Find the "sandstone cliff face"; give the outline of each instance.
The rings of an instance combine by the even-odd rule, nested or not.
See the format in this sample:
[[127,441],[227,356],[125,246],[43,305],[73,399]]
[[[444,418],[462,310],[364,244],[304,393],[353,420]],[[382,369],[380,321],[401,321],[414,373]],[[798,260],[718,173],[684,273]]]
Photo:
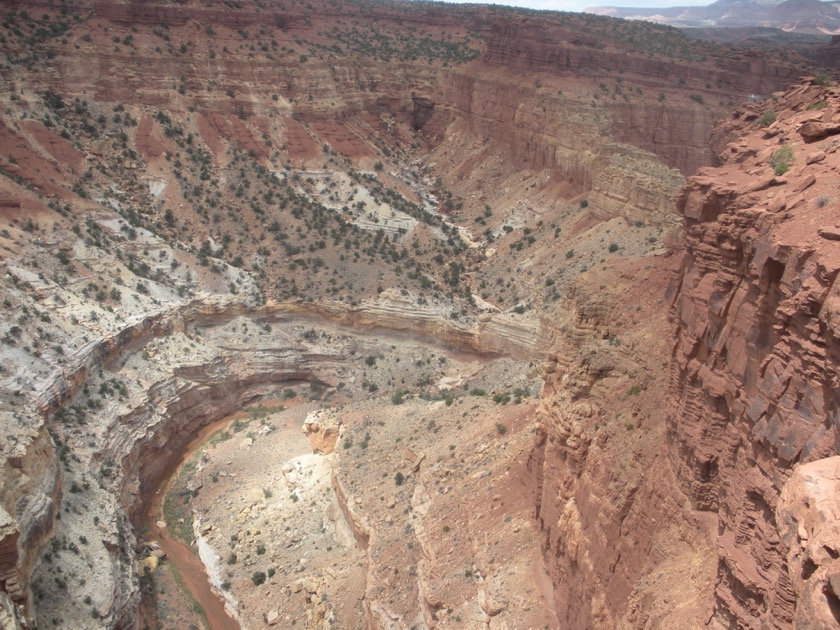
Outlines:
[[536,512],[546,566],[554,582],[556,612],[569,628],[657,628],[700,627],[710,614],[714,569],[714,520],[692,509],[680,491],[662,446],[667,434],[662,398],[666,386],[668,339],[661,331],[667,327],[661,296],[666,279],[665,269],[675,261],[665,258],[654,268],[649,263],[628,261],[608,271],[585,273],[573,288],[549,351],[535,447],[528,464],[536,479]]
[[818,462],[837,453],[837,277],[839,261],[836,184],[831,179],[837,168],[837,90],[804,83],[783,94],[777,101],[740,112],[730,124],[743,135],[722,154],[723,166],[692,178],[679,203],[686,219],[685,258],[674,283],[672,316],[677,332],[670,376],[671,409],[668,420],[671,466],[693,507],[718,517],[717,550],[718,560],[714,618],[723,627],[789,627],[792,623],[821,625],[818,619],[831,619],[837,596],[829,585],[833,550],[821,555],[808,546],[809,535],[831,538],[829,530],[816,531],[807,510],[816,509],[802,490],[785,490],[788,498],[780,504],[780,493],[798,465],[803,470],[792,484],[802,486],[802,475],[830,483],[833,467]]
[[[675,341],[665,334],[664,305],[649,302],[658,271],[646,271],[644,289],[624,274],[603,284],[593,270],[575,284],[548,353],[543,401],[538,417],[538,438],[529,464],[536,477],[536,511],[546,563],[554,581],[557,612],[572,627],[697,627],[746,628],[829,627],[837,624],[838,581],[835,489],[837,470],[837,277],[840,266],[837,184],[840,91],[805,82],[767,102],[740,111],[715,133],[731,140],[721,155],[722,166],[691,178],[678,203],[685,218],[685,235],[668,290]],[[617,305],[637,303],[642,321],[628,328],[628,312]],[[666,272],[667,257],[657,262],[659,274]],[[632,292],[630,301],[615,293]]]
[[3,473],[4,482],[0,499],[0,583],[3,591],[1,599],[6,618],[0,611],[0,619],[6,627],[15,627],[16,622],[26,618],[26,611],[32,609],[31,593],[29,589],[29,577],[37,560],[39,550],[52,534],[62,490],[57,458],[52,441],[45,426],[33,423],[31,417],[25,420],[21,411],[0,413],[3,422],[16,429],[16,438],[12,444],[3,444],[3,451],[6,456]]
[[[654,33],[646,30],[646,25],[635,25],[632,34],[629,26],[621,23],[601,24],[595,16],[574,15],[564,24],[541,17],[534,17],[488,22],[487,27],[487,51],[483,59],[490,67],[503,67],[526,73],[591,79],[595,83],[617,78],[648,91],[667,89],[669,83],[676,83],[706,98],[702,108],[685,99],[665,99],[649,93],[642,103],[624,98],[619,102],[602,104],[611,118],[610,131],[618,140],[653,152],[666,164],[689,175],[712,158],[707,141],[714,118],[722,112],[720,98],[730,99],[733,93],[765,95],[785,87],[798,77],[798,70],[765,57],[744,51],[716,51],[713,46],[690,49],[673,33]],[[596,33],[603,25],[611,41],[606,46]],[[697,72],[697,62],[702,59],[714,60],[703,72]],[[621,41],[627,41],[632,53],[610,44]],[[654,57],[654,51],[668,54]]]
[[[195,26],[226,28],[233,33],[266,26],[299,43],[319,38],[340,19],[356,25],[372,17],[347,4],[306,12],[297,7],[274,11],[165,3],[122,4],[90,2],[90,23],[123,29],[136,25],[162,33],[159,25],[167,25],[173,43],[188,42],[177,60],[153,50],[115,50],[109,41],[82,42],[88,63],[79,64],[74,50],[53,60],[57,72],[44,79],[59,93],[105,101],[150,106],[177,112],[198,111],[243,127],[237,141],[252,140],[260,158],[269,157],[258,136],[268,128],[291,141],[293,130],[276,118],[278,114],[306,123],[315,143],[350,137],[358,150],[376,152],[369,139],[383,113],[395,116],[436,144],[442,141],[453,123],[469,126],[475,142],[492,138],[495,146],[510,151],[512,163],[536,170],[548,168],[586,192],[597,174],[598,149],[606,138],[651,152],[667,165],[687,175],[711,161],[708,139],[714,120],[728,110],[730,98],[781,90],[801,72],[795,64],[742,51],[727,50],[677,37],[661,50],[653,45],[660,32],[629,32],[603,18],[567,15],[564,19],[498,15],[491,9],[377,8],[375,17],[384,34],[417,24],[476,39],[470,45],[485,48],[477,60],[464,66],[440,67],[417,60],[364,64],[346,54],[326,56],[320,51],[302,64],[297,54],[247,55],[218,51],[222,42],[196,34]],[[620,99],[590,101],[601,83],[627,82]],[[574,85],[570,96],[557,97],[556,87]],[[705,98],[702,106],[687,98]]]

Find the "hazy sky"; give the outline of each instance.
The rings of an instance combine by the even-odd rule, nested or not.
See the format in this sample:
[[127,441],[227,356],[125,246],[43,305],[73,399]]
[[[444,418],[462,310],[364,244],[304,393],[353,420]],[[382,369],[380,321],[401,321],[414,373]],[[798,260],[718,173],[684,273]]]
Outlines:
[[476,0],[482,4],[498,4],[544,10],[571,11],[580,11],[587,7],[598,6],[658,7],[679,6],[700,6],[709,4],[714,0]]

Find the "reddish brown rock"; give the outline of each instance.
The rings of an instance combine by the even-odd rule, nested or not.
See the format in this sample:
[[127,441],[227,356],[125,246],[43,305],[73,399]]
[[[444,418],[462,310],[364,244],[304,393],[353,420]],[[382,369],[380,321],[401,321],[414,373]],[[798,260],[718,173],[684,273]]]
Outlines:
[[[765,165],[760,162],[761,150],[743,159],[727,154],[715,177],[693,178],[679,201],[686,217],[685,259],[675,282],[672,316],[678,332],[671,364],[669,434],[671,464],[694,509],[711,513],[718,518],[718,561],[714,619],[728,627],[824,627],[812,595],[821,589],[804,585],[785,548],[791,536],[779,530],[780,493],[796,464],[819,467],[811,463],[836,454],[835,411],[837,405],[836,366],[840,351],[836,334],[836,279],[840,266],[840,250],[834,239],[840,237],[832,226],[836,219],[826,175],[838,167],[834,154],[817,161],[806,159],[805,146],[791,142],[794,153],[793,170],[806,163],[805,170],[767,192],[750,183]],[[827,98],[833,107],[836,96],[806,86],[794,88],[776,103],[783,134],[789,138],[809,111],[795,112],[803,98],[808,103]],[[765,141],[751,125],[743,125],[744,146],[759,147]],[[737,194],[731,194],[730,181],[746,183]],[[813,129],[810,121],[799,128]]]
[[811,121],[804,124],[799,128],[799,132],[805,142],[813,142],[832,135],[840,134],[840,123],[828,123]]
[[793,621],[796,628],[834,627],[837,623],[837,609],[840,604],[840,522],[840,457],[835,456],[799,466],[782,489],[776,511],[782,547],[790,572],[792,589],[796,596],[797,605]]

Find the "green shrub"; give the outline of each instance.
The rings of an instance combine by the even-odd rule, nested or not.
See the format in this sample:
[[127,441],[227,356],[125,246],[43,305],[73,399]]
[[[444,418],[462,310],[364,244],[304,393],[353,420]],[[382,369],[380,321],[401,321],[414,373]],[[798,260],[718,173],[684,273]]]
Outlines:
[[252,576],[252,581],[255,585],[259,585],[263,584],[266,580],[266,574],[261,571],[256,571]]
[[777,175],[782,175],[788,172],[795,158],[792,148],[788,145],[784,145],[776,151],[771,158],[770,163],[776,174]]
[[768,126],[777,120],[776,113],[772,110],[768,110],[762,114],[758,121],[759,126],[764,127]]
[[510,394],[506,392],[498,392],[493,395],[493,401],[497,404],[505,405],[510,402],[511,398]]
[[812,81],[812,84],[822,86],[830,86],[831,82],[828,76],[825,72],[821,72],[816,75]]

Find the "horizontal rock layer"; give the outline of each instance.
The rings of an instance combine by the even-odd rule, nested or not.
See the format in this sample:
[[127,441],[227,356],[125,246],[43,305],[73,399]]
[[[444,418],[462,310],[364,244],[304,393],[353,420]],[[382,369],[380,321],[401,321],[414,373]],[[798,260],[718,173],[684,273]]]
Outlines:
[[[55,508],[61,501],[60,491],[62,479],[52,441],[46,431],[62,408],[69,406],[83,387],[97,388],[103,375],[140,374],[140,388],[124,403],[111,403],[98,414],[92,431],[61,431],[74,451],[93,449],[88,464],[91,473],[102,479],[100,491],[117,498],[114,505],[132,520],[173,460],[199,428],[243,408],[254,397],[282,384],[318,381],[335,387],[338,373],[347,358],[340,351],[326,348],[303,351],[283,336],[243,341],[232,325],[241,320],[270,329],[273,325],[326,324],[338,330],[375,332],[378,336],[415,338],[447,348],[483,355],[538,356],[539,324],[523,316],[490,315],[471,327],[451,322],[430,307],[414,307],[410,301],[369,303],[353,308],[337,304],[275,304],[257,308],[227,300],[197,300],[186,305],[145,318],[106,339],[88,346],[39,395],[40,420],[31,422],[45,438],[19,442],[20,456],[8,459],[7,466],[24,466],[22,472],[8,475],[4,488],[10,503],[18,495],[15,513],[3,521],[0,554],[6,593],[15,601],[27,607],[29,575],[41,544],[53,534]],[[111,591],[108,610],[98,608],[104,624],[131,623],[138,598],[131,571],[117,571],[113,580],[100,586]],[[114,560],[134,543],[134,535],[122,517],[99,534],[111,545]],[[184,351],[189,345],[201,350]],[[20,478],[18,486],[7,483]]]

